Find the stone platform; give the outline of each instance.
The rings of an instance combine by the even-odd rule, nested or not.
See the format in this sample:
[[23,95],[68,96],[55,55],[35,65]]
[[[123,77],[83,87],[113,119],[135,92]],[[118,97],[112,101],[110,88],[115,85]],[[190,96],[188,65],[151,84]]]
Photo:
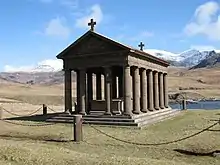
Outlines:
[[[119,114],[110,116],[104,115],[103,114],[104,111],[93,112],[89,115],[83,116],[83,124],[91,124],[104,125],[123,126],[129,126],[142,127],[152,123],[158,122],[167,119],[171,118],[181,113],[181,111],[180,110],[176,110],[169,108],[167,108],[167,109],[150,112],[137,115],[129,116],[124,116]],[[55,115],[48,115],[46,120],[47,122],[66,123],[73,123],[73,115],[71,115],[67,113],[60,113]]]

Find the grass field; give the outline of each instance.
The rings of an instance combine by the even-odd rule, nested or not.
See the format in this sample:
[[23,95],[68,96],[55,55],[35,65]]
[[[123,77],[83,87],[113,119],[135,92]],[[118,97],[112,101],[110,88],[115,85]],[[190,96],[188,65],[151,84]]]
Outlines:
[[[73,136],[73,129],[71,125],[58,124],[44,127],[29,127],[14,125],[1,121],[0,134],[0,164],[5,165],[21,165],[25,164],[32,165],[50,165],[86,164],[90,165],[105,164],[126,164],[173,165],[207,164],[214,165],[220,164],[220,157],[213,157],[211,152],[218,150],[220,150],[220,143],[219,139],[220,135],[220,125],[217,125],[213,128],[199,135],[180,142],[167,145],[157,146],[140,146],[127,144],[114,140],[99,133],[90,126],[87,125],[83,126],[83,133],[84,141],[79,144],[72,142]],[[183,114],[173,119],[169,120],[149,126],[141,130],[137,129],[103,127],[95,126],[97,128],[115,137],[129,141],[141,143],[157,143],[175,140],[192,134],[214,123],[209,119],[215,119],[220,118],[220,111],[216,110],[210,111],[200,111],[193,111],[183,112]],[[199,157],[192,154],[200,155]],[[22,124],[30,124],[26,122]],[[16,122],[20,121],[12,121]],[[34,124],[38,123],[30,123]]]

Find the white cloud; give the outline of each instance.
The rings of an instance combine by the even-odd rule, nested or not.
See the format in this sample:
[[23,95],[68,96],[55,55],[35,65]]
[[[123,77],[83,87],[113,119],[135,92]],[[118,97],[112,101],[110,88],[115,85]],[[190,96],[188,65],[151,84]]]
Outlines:
[[220,28],[220,15],[218,15],[219,9],[220,11],[220,6],[217,2],[211,1],[199,6],[196,10],[193,17],[193,19],[189,24],[188,23],[184,29],[184,31],[187,35],[192,36],[200,34],[202,34],[208,37],[209,39],[214,40],[220,40],[220,32],[219,34]]
[[216,53],[220,53],[220,49],[217,48],[211,45],[193,45],[192,44],[191,49],[195,49],[201,51],[213,51],[213,49]]
[[65,38],[69,37],[71,31],[69,27],[65,24],[65,20],[64,18],[56,17],[58,18],[51,19],[47,25],[44,31],[44,34],[50,36],[54,36],[58,37]]
[[56,59],[46,59],[48,60],[44,60],[37,63],[37,65],[32,65],[20,66],[16,66],[8,65],[4,66],[4,71],[7,72],[33,72],[46,71],[44,72],[49,71],[58,71],[63,69],[63,64],[62,60]]
[[215,50],[217,49],[213,46],[209,45],[193,45],[192,44],[191,49],[194,49],[202,51],[210,51]]
[[98,25],[101,21],[102,21],[104,16],[102,11],[100,5],[96,4],[92,6],[85,14],[85,15],[81,17],[76,20],[76,26],[80,28],[84,28],[88,27],[88,23],[90,22],[90,19],[94,19],[94,22],[95,20]]

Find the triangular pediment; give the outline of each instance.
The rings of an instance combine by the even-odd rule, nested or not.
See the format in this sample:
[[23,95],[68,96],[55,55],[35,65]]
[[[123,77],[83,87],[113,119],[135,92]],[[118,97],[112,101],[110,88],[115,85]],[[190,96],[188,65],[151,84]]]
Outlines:
[[130,48],[123,45],[108,38],[94,32],[91,32],[89,31],[81,37],[68,47],[56,57],[59,58],[63,58],[73,56],[80,56],[94,54],[107,54],[111,52],[115,52],[123,50],[129,50]]

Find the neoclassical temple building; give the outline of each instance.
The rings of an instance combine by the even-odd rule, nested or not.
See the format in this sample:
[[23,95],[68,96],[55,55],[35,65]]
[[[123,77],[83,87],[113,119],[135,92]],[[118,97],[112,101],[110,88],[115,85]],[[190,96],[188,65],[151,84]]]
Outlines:
[[[107,121],[107,118],[111,118],[110,125],[114,118],[120,118],[135,119],[141,116],[143,122],[149,119],[145,118],[153,115],[158,116],[172,116],[174,111],[168,105],[167,69],[169,65],[168,62],[149,54],[143,51],[143,43],[139,44],[140,50],[124,45],[95,32],[94,27],[95,23],[92,18],[90,24],[91,29],[60,53],[57,58],[63,60],[63,66],[65,73],[65,111],[72,111],[78,114],[82,114],[85,119],[89,121],[93,117],[98,113],[97,121],[104,116]],[[72,95],[71,71],[76,72],[77,86],[77,104],[75,111],[73,110]],[[103,87],[101,79],[104,75],[104,89]],[[132,120],[134,124],[139,122]],[[91,123],[96,123],[93,119]],[[105,120],[100,120],[100,123]],[[121,123],[117,120],[119,125]]]

